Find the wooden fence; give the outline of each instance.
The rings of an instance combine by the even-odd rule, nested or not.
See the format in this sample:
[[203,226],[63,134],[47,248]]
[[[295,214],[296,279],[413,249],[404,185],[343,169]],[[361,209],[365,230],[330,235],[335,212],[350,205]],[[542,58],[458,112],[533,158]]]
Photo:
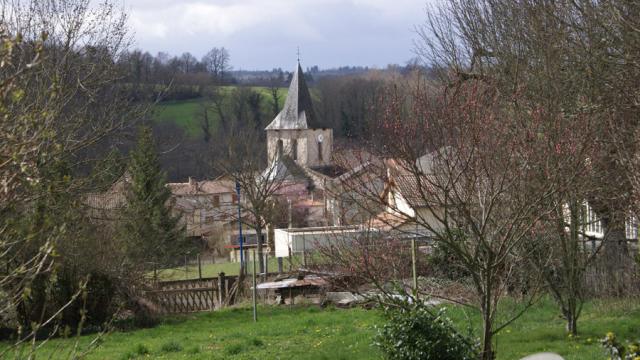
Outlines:
[[164,281],[156,283],[151,290],[146,291],[144,297],[153,303],[160,313],[186,313],[202,311],[210,311],[222,307],[225,303],[227,294],[229,294],[229,290],[237,280],[237,276],[227,276],[221,274],[217,277],[187,280]]

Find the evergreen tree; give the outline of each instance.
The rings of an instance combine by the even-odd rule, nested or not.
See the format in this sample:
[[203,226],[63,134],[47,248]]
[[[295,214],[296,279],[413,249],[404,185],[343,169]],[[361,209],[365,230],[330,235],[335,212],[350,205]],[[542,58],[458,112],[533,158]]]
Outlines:
[[126,253],[132,266],[146,270],[154,269],[173,263],[185,247],[185,226],[180,224],[180,215],[173,215],[173,207],[171,203],[171,192],[165,185],[165,175],[160,166],[151,132],[148,127],[141,127],[136,148],[132,151],[128,168],[128,173],[131,182],[127,196],[128,203],[123,215],[122,237],[125,242]]
[[127,165],[125,158],[116,147],[108,152],[104,158],[99,161],[98,165],[94,167],[91,176],[93,187],[100,191],[104,191],[110,188],[124,173]]

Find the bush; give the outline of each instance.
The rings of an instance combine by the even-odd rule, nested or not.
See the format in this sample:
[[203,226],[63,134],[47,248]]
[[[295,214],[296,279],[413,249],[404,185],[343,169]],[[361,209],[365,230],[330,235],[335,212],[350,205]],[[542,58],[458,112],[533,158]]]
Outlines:
[[162,345],[160,350],[165,353],[178,352],[182,351],[183,349],[182,345],[175,341],[171,341],[167,342]]
[[627,342],[627,346],[624,345],[618,340],[613,332],[608,332],[604,338],[600,341],[605,349],[609,359],[614,360],[635,360],[640,358],[640,342]]
[[243,350],[243,346],[240,344],[233,344],[226,346],[224,349],[224,353],[227,355],[236,355],[240,354]]
[[384,313],[388,321],[379,331],[376,337],[375,344],[380,348],[387,359],[400,360],[427,360],[431,359],[444,360],[454,360],[473,359],[477,358],[476,346],[471,339],[459,333],[453,326],[452,322],[445,316],[444,309],[439,310],[434,313],[434,309],[425,305],[407,305],[401,308],[386,308]]
[[432,276],[453,280],[458,280],[461,278],[469,277],[469,273],[465,268],[462,262],[456,254],[450,248],[447,244],[441,243],[434,247],[432,252],[429,256],[428,263],[430,266]]
[[134,352],[138,355],[146,355],[150,353],[149,349],[143,344],[139,344],[135,347]]

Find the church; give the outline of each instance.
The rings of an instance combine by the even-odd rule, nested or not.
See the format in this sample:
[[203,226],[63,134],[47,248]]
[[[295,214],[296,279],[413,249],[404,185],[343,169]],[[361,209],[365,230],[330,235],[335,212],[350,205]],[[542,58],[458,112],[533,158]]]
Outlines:
[[323,124],[314,111],[312,99],[299,62],[296,70],[293,74],[284,106],[280,112],[266,128],[269,160],[272,161],[280,155],[288,154],[299,166],[311,168],[319,168],[329,166],[331,162],[333,146],[333,130]]
[[308,215],[306,222],[309,226],[327,226],[353,223],[356,219],[353,214],[354,206],[347,209],[343,206],[343,202],[336,198],[336,193],[340,192],[340,183],[350,176],[361,173],[362,167],[350,166],[346,169],[334,162],[334,145],[333,130],[324,119],[319,118],[314,109],[312,98],[299,61],[292,76],[284,106],[265,129],[267,137],[267,151],[269,164],[263,173],[264,177],[289,183],[305,184],[308,190],[307,199],[297,198],[297,206],[302,207],[307,206]]

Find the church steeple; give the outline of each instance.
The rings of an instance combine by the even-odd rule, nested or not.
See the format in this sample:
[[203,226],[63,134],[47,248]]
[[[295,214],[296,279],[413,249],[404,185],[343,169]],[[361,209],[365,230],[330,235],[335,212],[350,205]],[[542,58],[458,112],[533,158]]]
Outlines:
[[266,130],[281,130],[304,129],[315,129],[324,128],[317,118],[314,111],[310,93],[304,77],[304,73],[298,60],[297,68],[293,75],[283,109],[266,128]]
[[268,157],[270,161],[280,162],[285,161],[290,161],[304,168],[311,167],[325,166],[330,164],[332,156],[333,142],[333,130],[319,121],[314,110],[310,93],[305,80],[302,68],[298,59],[296,70],[293,74],[286,99],[283,108],[266,128]]

